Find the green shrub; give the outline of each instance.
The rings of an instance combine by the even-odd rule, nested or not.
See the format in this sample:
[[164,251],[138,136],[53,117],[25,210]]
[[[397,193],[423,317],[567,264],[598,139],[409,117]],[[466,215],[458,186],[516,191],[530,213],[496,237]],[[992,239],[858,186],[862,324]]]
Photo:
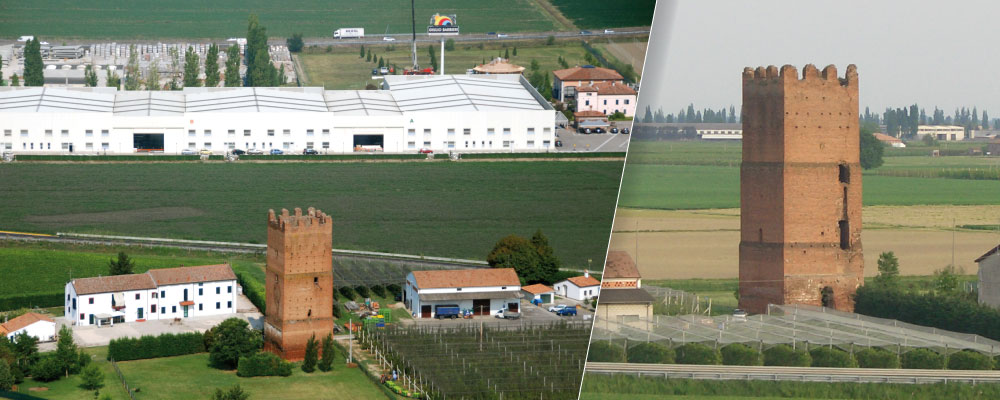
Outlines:
[[663,345],[655,343],[640,343],[629,348],[627,352],[627,361],[630,363],[642,363],[671,364],[675,362],[675,352],[671,349]]
[[779,366],[802,367],[809,367],[812,363],[811,356],[805,350],[799,349],[794,349],[788,345],[781,344],[771,348],[767,349],[762,352],[765,366]]
[[261,313],[265,313],[266,304],[265,289],[260,283],[253,279],[249,279],[242,273],[236,273],[237,278],[237,282],[243,289],[244,295],[250,300],[253,305],[259,309]]
[[249,356],[239,358],[237,369],[237,376],[242,377],[271,376],[290,376],[292,372],[292,364],[283,360],[278,356],[272,353],[261,351]]
[[31,377],[37,381],[48,382],[60,379],[63,375],[64,371],[62,363],[52,354],[41,358],[31,369]]
[[608,341],[599,341],[591,343],[588,354],[588,361],[595,362],[621,362],[625,360],[625,353],[622,347],[615,345]]
[[361,299],[369,298],[370,294],[368,288],[365,286],[358,286],[355,288],[355,292],[359,295]]
[[722,356],[722,361],[723,365],[731,365],[758,366],[763,365],[763,361],[761,353],[756,349],[741,343],[733,343],[721,348],[720,352]]
[[1000,340],[1000,310],[978,304],[974,298],[929,293],[925,294],[913,293],[875,287],[875,285],[867,285],[859,288],[855,297],[855,312],[860,314],[898,320],[919,325],[939,328],[964,333],[976,334],[995,340]]
[[193,354],[206,352],[205,341],[205,335],[197,332],[174,334],[168,333],[157,336],[144,336],[137,338],[126,337],[110,340],[108,348],[108,360],[125,361]]
[[716,365],[721,364],[721,355],[719,351],[709,346],[698,343],[687,343],[675,349],[676,357],[676,363],[681,364]]
[[346,300],[351,301],[355,298],[355,294],[354,290],[350,287],[346,286],[338,288],[340,293]]
[[945,357],[929,349],[919,348],[902,354],[901,359],[901,366],[905,369],[944,369],[945,365]]
[[369,288],[372,293],[376,296],[381,297],[386,297],[386,293],[385,288],[381,285],[374,285]]
[[859,366],[851,354],[839,349],[826,347],[816,347],[809,351],[812,361],[811,367],[855,368]]
[[894,353],[885,349],[879,348],[868,348],[855,352],[855,358],[859,367],[864,368],[900,368],[900,364],[899,357]]
[[994,367],[994,361],[990,356],[971,350],[964,350],[952,354],[948,357],[947,364],[947,369],[954,370],[992,370]]

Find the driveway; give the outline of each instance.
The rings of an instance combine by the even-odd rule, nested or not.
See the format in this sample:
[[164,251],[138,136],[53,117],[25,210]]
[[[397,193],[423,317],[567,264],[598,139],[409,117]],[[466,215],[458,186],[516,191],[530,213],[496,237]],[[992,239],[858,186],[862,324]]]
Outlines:
[[[619,134],[603,133],[581,134],[572,129],[558,129],[557,132],[559,136],[557,139],[562,141],[563,146],[556,149],[560,152],[585,152],[589,151],[610,152],[626,152],[631,134]],[[631,121],[618,121],[612,123],[621,128],[631,126]]]

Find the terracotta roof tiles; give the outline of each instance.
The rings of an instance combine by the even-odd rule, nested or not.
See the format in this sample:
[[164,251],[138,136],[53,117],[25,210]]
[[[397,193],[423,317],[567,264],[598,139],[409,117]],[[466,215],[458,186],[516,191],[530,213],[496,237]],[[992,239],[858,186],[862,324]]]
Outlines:
[[600,282],[594,278],[590,276],[575,276],[577,277],[572,277],[565,279],[578,287],[600,286]]
[[607,257],[604,273],[604,277],[609,279],[626,278],[642,278],[632,258],[625,251],[609,251]]
[[623,80],[624,78],[619,73],[612,69],[590,66],[580,67],[581,66],[553,71],[553,74],[562,81],[583,81],[606,80]]
[[236,277],[229,265],[224,264],[212,265],[149,270],[148,272],[158,286],[188,283],[207,282],[231,280],[235,280]]
[[482,269],[448,270],[425,270],[412,272],[417,285],[419,289],[436,288],[484,287],[491,286],[520,286],[520,280],[513,268],[486,268]]
[[554,292],[553,288],[543,284],[533,284],[531,285],[525,286],[521,288],[522,290],[536,295],[545,293]]
[[39,321],[55,322],[52,318],[48,316],[32,312],[28,312],[18,317],[12,319],[0,325],[0,335],[5,335],[9,333],[14,332],[29,326]]

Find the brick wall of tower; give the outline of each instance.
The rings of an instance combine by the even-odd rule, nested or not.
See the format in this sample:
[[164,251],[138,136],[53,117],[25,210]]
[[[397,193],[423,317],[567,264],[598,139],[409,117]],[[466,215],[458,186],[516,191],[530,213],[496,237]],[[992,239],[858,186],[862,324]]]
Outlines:
[[[829,286],[833,291],[831,306],[843,310],[853,310],[850,297],[862,283],[863,265],[860,237],[861,221],[861,170],[859,162],[858,107],[858,82],[855,67],[850,65],[844,78],[838,78],[836,68],[830,65],[821,72],[811,65],[805,66],[801,79],[794,67],[785,65],[780,71],[776,67],[745,69],[743,76],[743,159],[741,177],[740,307],[752,312],[766,312],[767,304],[799,303],[821,305],[823,288]],[[841,226],[846,229],[845,243],[841,243]]]
[[266,282],[265,349],[289,360],[300,360],[304,358],[306,343],[313,334],[319,340],[333,331],[334,321],[332,313],[333,301],[332,252],[332,219],[327,215],[310,207],[305,215],[297,207],[292,215],[285,209],[277,216],[272,209],[268,215],[268,236]]

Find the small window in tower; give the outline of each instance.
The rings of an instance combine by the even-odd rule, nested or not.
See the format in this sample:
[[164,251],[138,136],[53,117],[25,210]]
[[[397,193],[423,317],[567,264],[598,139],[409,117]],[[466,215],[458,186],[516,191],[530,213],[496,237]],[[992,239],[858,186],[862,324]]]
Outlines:
[[307,317],[311,317],[311,310],[310,308],[307,312]]
[[846,250],[850,248],[850,231],[849,222],[846,220],[839,220],[840,238],[840,248]]
[[314,283],[318,283],[318,277],[314,277]]
[[840,164],[839,167],[839,182],[849,184],[850,182],[850,172],[849,168],[850,167],[845,164]]

